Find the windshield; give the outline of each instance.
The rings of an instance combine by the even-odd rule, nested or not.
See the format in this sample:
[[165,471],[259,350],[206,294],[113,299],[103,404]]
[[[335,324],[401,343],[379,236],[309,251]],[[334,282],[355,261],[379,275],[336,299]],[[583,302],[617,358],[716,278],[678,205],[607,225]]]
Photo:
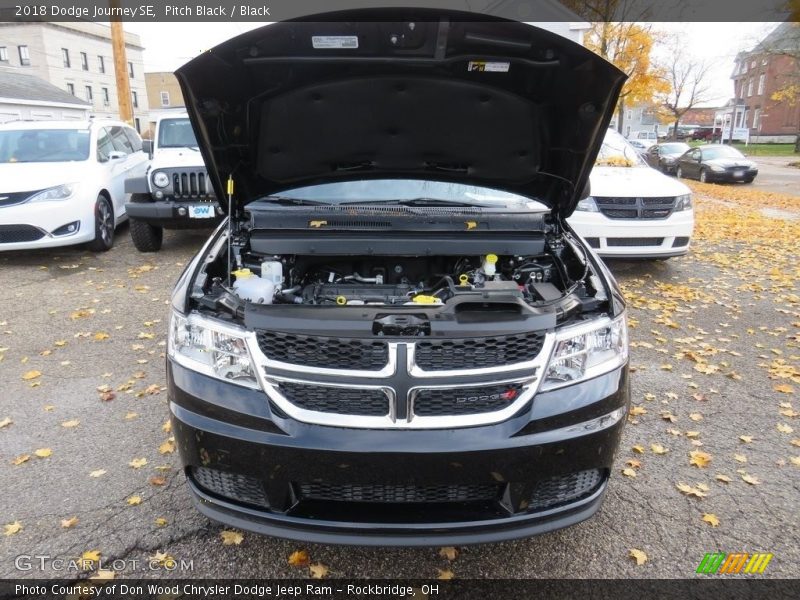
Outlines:
[[702,149],[703,159],[706,160],[711,160],[721,158],[732,158],[739,159],[744,157],[739,151],[734,148],[726,146],[720,146],[716,147]]
[[158,147],[165,148],[197,147],[198,144],[190,122],[188,118],[177,118],[173,119],[165,119],[160,122],[158,136]]
[[605,135],[604,140],[597,158],[595,162],[595,166],[624,167],[632,167],[645,166],[644,162],[630,143],[617,132],[609,129]]
[[660,150],[662,154],[681,154],[685,152],[691,148],[688,144],[680,143],[668,143],[660,145]]
[[545,205],[511,193],[477,186],[443,182],[407,179],[375,179],[340,182],[297,188],[279,193],[281,197],[337,204],[357,202],[361,203],[401,201],[420,199],[430,199],[472,204],[479,206],[526,208],[536,210],[548,210]]
[[0,163],[42,163],[76,161],[84,161],[89,158],[90,138],[90,130],[54,129],[24,129],[22,130],[8,130],[0,131]]

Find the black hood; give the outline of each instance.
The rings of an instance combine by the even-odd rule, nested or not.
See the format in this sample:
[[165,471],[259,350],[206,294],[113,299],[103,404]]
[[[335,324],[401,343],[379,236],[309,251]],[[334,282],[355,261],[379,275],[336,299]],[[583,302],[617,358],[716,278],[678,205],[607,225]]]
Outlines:
[[235,184],[234,211],[256,198],[307,185],[374,178],[407,178],[453,182],[489,187],[539,199],[566,218],[581,197],[626,76],[621,71],[592,52],[556,34],[525,24],[472,13],[424,9],[366,9],[326,14],[268,25],[232,39],[190,61],[176,72],[217,197],[226,198],[226,182],[231,173]]

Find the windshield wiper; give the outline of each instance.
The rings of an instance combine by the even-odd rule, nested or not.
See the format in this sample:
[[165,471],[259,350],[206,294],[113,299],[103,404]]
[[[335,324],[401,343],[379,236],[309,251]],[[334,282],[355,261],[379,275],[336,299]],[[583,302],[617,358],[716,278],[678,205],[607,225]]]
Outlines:
[[493,205],[452,200],[420,197],[422,198],[404,199],[361,200],[355,201],[342,202],[338,205],[358,205],[387,204],[404,206],[429,207],[441,206],[464,207],[489,207]]
[[332,204],[328,202],[305,199],[279,196],[268,196],[255,200],[258,202],[270,203],[289,206],[289,205],[304,206],[327,206]]

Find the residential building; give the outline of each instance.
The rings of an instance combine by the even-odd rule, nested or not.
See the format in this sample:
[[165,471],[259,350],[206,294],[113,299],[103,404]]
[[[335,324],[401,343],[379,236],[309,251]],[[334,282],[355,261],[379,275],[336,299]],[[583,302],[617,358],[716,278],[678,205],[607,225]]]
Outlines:
[[91,107],[88,103],[36,76],[31,73],[12,68],[0,67],[0,123],[17,120],[66,119],[74,119],[79,120],[88,118]]
[[779,25],[750,51],[740,52],[736,58],[734,70],[731,76],[734,86],[734,97],[723,110],[718,111],[718,121],[729,123],[732,115],[735,128],[749,128],[751,142],[794,143],[800,131],[800,100],[796,97],[773,99],[774,94],[790,85],[800,85],[800,25],[788,21]]
[[145,73],[145,79],[148,98],[150,127],[151,133],[158,119],[171,113],[182,112],[186,109],[181,89],[177,79],[172,72],[166,71],[164,72],[151,72]]
[[[11,67],[38,77],[90,104],[90,114],[99,118],[119,118],[117,93],[110,27],[100,23],[79,21],[75,22],[58,22],[0,23],[0,66]],[[128,74],[134,102],[134,125],[141,131],[149,122],[147,97],[143,63],[143,49],[139,36],[127,32],[125,36]]]
[[[625,108],[624,123],[624,129],[621,133],[627,138],[634,132],[643,131],[652,131],[657,132],[666,128],[666,126],[662,125],[659,119],[657,106],[652,104],[641,104]],[[617,129],[619,114],[615,111],[610,124],[611,128]]]

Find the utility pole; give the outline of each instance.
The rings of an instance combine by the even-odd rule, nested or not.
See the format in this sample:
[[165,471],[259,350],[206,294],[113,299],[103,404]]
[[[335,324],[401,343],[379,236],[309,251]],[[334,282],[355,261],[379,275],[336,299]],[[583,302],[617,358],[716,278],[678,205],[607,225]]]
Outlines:
[[[129,76],[123,25],[121,17],[111,16],[111,30],[114,65],[120,119],[133,126],[133,112]],[[114,8],[121,8],[121,0],[109,0],[109,7]]]

